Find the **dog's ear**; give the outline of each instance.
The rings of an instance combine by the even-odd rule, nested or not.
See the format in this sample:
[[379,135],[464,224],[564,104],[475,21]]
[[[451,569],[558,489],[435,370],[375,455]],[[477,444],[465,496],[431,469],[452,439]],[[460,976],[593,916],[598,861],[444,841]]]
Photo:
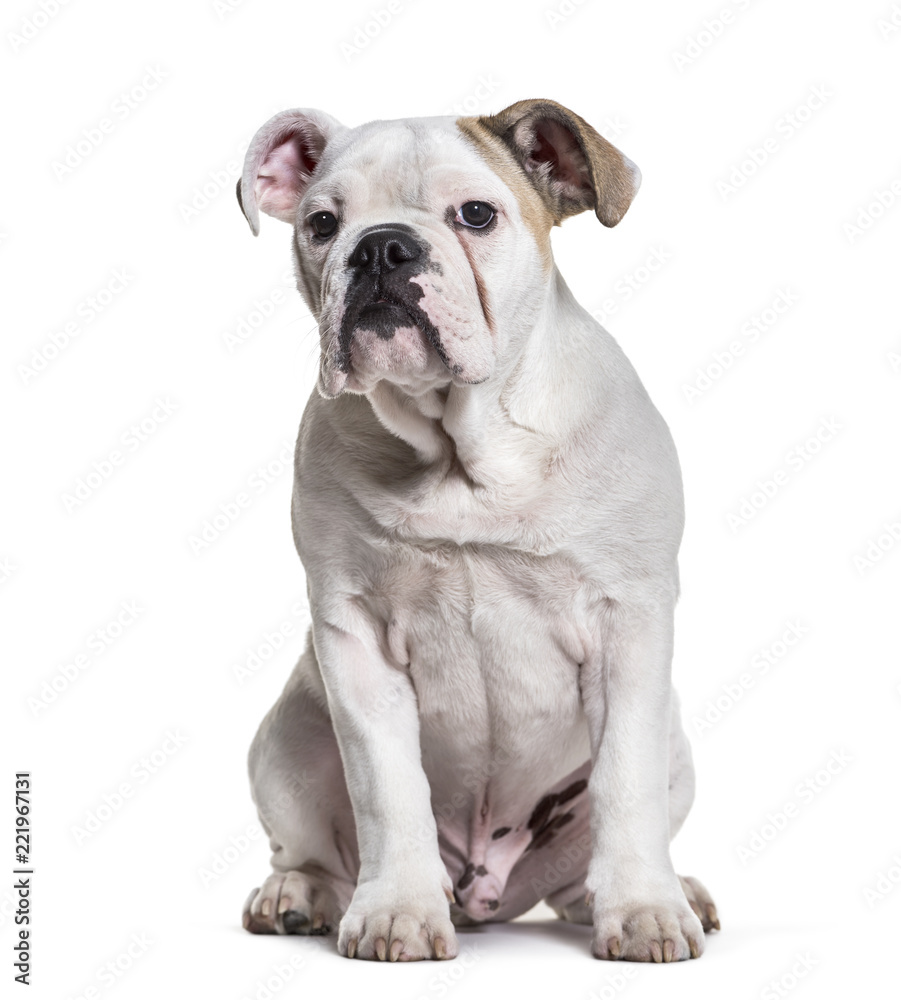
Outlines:
[[259,129],[247,150],[242,176],[237,185],[238,203],[254,235],[259,234],[259,211],[292,224],[301,197],[329,141],[346,128],[329,115],[314,109],[292,109],[277,114]]
[[480,116],[480,123],[504,142],[516,158],[558,223],[567,217],[592,208],[604,226],[614,227],[623,217],[639,188],[641,177],[638,167],[580,117],[552,100],[522,100],[494,115]]

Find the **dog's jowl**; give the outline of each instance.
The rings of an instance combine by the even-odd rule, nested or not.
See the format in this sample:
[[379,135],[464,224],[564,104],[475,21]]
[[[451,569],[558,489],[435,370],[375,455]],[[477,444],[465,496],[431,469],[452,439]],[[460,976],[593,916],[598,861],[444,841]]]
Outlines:
[[247,899],[243,925],[256,933],[336,934],[340,955],[387,960],[453,958],[459,949],[455,926],[512,919],[543,900],[564,920],[594,925],[592,953],[599,958],[668,962],[700,955],[706,930],[719,927],[715,907],[700,881],[675,875],[668,849],[694,798],[694,775],[670,674],[683,507],[679,467],[669,431],[615,341],[573,298],[551,257],[550,229],[569,216],[589,209],[608,228],[621,221],[639,186],[637,167],[575,114],[551,100],[527,100],[488,117],[381,120],[350,129],[319,110],[297,109],[278,114],[259,130],[248,152],[237,195],[254,234],[262,212],[291,224],[298,289],[320,325],[319,383],[303,414],[297,446],[292,514],[295,543],[306,572],[312,622],[306,649],[252,744],[249,761],[253,796],[271,843],[273,872]]

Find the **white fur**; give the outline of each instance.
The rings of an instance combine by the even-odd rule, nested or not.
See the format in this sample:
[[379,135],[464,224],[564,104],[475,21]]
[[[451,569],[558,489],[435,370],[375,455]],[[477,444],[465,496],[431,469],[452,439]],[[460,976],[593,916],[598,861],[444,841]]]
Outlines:
[[[340,924],[339,951],[364,957],[452,957],[458,947],[451,921],[509,918],[546,896],[566,919],[594,921],[596,956],[642,959],[684,958],[703,949],[703,929],[672,868],[668,844],[688,810],[693,792],[691,761],[670,683],[673,613],[678,590],[677,555],[683,523],[680,471],[669,431],[615,341],[577,304],[555,266],[548,271],[514,194],[448,118],[379,122],[351,130],[330,122],[312,179],[299,191],[267,192],[279,215],[294,204],[298,287],[321,324],[321,384],[306,408],[298,441],[293,517],[296,546],[306,569],[312,617],[312,641],[250,751],[253,792],[272,842],[275,877],[249,899],[245,925],[257,930],[309,929],[316,916],[311,897],[330,899],[320,925]],[[428,243],[441,271],[421,276],[423,303],[460,375],[450,372],[412,326],[385,342],[361,333],[349,374],[333,364],[348,278],[346,260],[363,228],[380,223],[409,225]],[[529,850],[529,816],[542,796],[587,773],[591,759],[588,795],[556,842],[578,845],[577,831],[591,842],[574,871],[543,895],[533,887],[553,848]],[[500,211],[497,229],[484,237],[448,227],[445,208],[471,200],[489,201]],[[329,244],[314,244],[304,219],[317,210],[341,214],[341,228]],[[467,865],[485,868],[447,904]]]

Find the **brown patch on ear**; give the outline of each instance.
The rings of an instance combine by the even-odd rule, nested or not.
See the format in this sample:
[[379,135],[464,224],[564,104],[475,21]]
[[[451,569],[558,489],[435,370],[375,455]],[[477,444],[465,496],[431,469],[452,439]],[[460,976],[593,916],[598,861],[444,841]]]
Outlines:
[[550,241],[550,229],[556,222],[542,198],[528,179],[521,166],[506,143],[485,124],[485,119],[477,117],[460,117],[456,122],[458,128],[467,140],[471,142],[488,165],[513,193],[517,200],[524,222],[535,238],[546,268],[550,268],[552,261]]
[[558,103],[550,100],[524,100],[510,106],[497,114],[478,118],[482,127],[498,137],[511,151],[515,159],[545,203],[556,223],[592,207],[604,226],[613,227],[622,219],[640,185],[640,172],[635,165],[582,118]]

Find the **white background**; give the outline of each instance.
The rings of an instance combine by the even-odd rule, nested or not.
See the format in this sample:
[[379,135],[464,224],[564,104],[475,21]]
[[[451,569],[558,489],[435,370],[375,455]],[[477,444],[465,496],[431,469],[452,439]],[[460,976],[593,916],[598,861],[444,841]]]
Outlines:
[[[901,154],[897,107],[901,70],[901,11],[886,0],[855,2],[585,2],[558,19],[550,3],[403,0],[366,46],[350,48],[384,0],[328,6],[269,0],[127,3],[71,0],[49,19],[34,0],[4,7],[2,87],[5,107],[0,257],[5,335],[0,378],[3,434],[0,614],[4,625],[4,826],[0,870],[13,869],[12,771],[30,768],[34,784],[34,987],[37,998],[298,995],[508,995],[744,997],[801,996],[886,995],[879,982],[896,969],[901,841],[897,790],[901,680],[896,642],[901,544],[883,526],[901,521],[898,455],[901,325],[898,315]],[[604,315],[672,429],[683,463],[687,506],[674,672],[696,756],[698,800],[673,849],[677,870],[702,877],[718,901],[723,924],[701,961],[668,968],[603,964],[588,957],[588,931],[546,919],[463,934],[464,962],[385,967],[339,959],[332,939],[254,938],[239,927],[242,901],[267,873],[267,845],[243,836],[254,820],[243,764],[248,743],[302,648],[304,580],[290,537],[288,452],[314,380],[318,346],[313,321],[283,277],[289,266],[289,228],[267,217],[253,240],[232,192],[241,149],[269,115],[288,106],[321,107],[351,126],[373,118],[497,110],[522,97],[553,97],[591,121],[642,167],[644,186],[621,226],[608,232],[586,213],[553,234],[557,262],[582,304]],[[243,491],[252,502],[199,554],[189,539]],[[12,982],[11,874],[0,886],[2,978]],[[292,634],[242,683],[234,671],[279,628]],[[114,450],[124,459],[83,501],[64,500]],[[792,306],[754,340],[741,331],[782,292]],[[107,820],[85,838],[77,832],[97,809]],[[792,622],[803,637],[790,649],[777,644]],[[685,391],[713,364],[703,390],[690,401]],[[102,807],[123,782],[130,796]],[[225,336],[251,331],[230,351]],[[717,698],[721,718],[702,726]]]

